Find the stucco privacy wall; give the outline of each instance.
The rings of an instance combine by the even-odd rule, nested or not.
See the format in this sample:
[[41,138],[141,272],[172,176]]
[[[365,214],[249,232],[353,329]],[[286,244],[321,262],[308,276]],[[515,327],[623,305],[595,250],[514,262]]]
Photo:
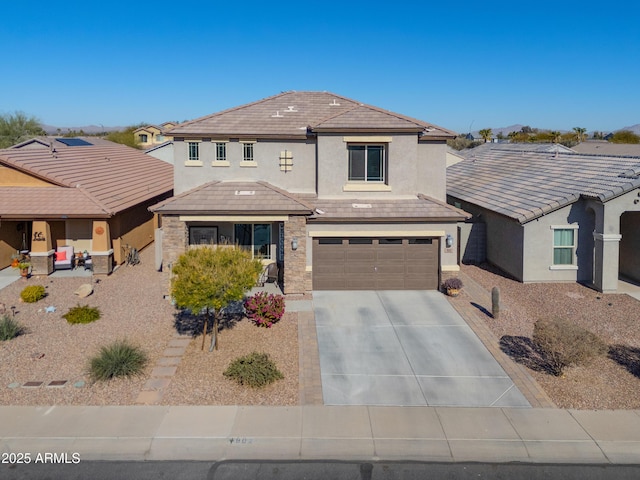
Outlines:
[[[428,236],[441,236],[440,266],[442,271],[458,271],[457,254],[457,224],[432,223],[420,222],[422,223],[399,224],[308,224],[306,229],[307,235],[307,251],[306,259],[308,271],[312,266],[312,243],[311,239],[316,233],[327,234],[335,232],[337,237],[362,236],[382,237],[389,236],[399,237],[424,236],[424,232],[432,232],[437,234]],[[454,247],[446,248],[444,238],[449,233],[454,239]]]
[[[293,193],[315,193],[315,154],[316,146],[313,140],[289,141],[275,141],[259,140],[254,145],[254,164],[243,163],[243,144],[236,139],[226,142],[226,151],[227,161],[219,166],[212,166],[216,160],[216,139],[174,139],[174,191],[176,195],[197,187],[208,181],[264,181]],[[200,140],[199,153],[202,166],[186,166],[184,161],[188,158],[188,141]],[[284,149],[293,153],[293,166],[290,172],[280,171],[280,155]]]
[[[428,193],[431,197],[444,201],[446,185],[445,148],[443,144],[433,143],[418,143],[418,138],[416,134],[378,136],[369,134],[323,134],[318,136],[318,197],[380,198],[382,196],[414,196],[418,193]],[[353,192],[344,190],[348,180],[348,144],[360,137],[367,143],[383,143],[387,145],[387,185],[391,187],[389,192],[377,190],[376,185],[372,185],[372,191]],[[387,137],[392,140],[386,142]],[[376,137],[381,141],[375,141]]]

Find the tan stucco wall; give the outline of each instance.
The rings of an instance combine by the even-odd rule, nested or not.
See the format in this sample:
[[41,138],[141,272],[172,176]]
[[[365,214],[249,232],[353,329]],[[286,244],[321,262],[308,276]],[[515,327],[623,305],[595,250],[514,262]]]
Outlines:
[[52,184],[39,179],[9,167],[4,166],[0,166],[0,186],[19,186],[38,187],[51,186]]
[[0,223],[0,268],[8,267],[11,263],[12,255],[15,255],[17,251],[21,249],[22,241],[22,230],[18,230],[19,226],[25,224],[22,222],[10,221],[2,220]]

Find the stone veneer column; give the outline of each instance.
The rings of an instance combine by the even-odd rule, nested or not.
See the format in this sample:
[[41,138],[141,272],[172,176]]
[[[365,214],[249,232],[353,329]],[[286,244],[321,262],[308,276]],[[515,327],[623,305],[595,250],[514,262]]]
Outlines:
[[170,288],[171,270],[173,265],[182,254],[185,253],[188,247],[188,230],[185,222],[179,220],[179,216],[163,215],[162,220],[162,267],[164,282],[168,292]]
[[54,270],[54,250],[52,247],[52,242],[49,223],[46,221],[32,221],[32,230],[33,232],[30,256],[31,256],[32,271],[32,275],[50,275]]
[[[290,216],[288,221],[284,222],[284,281],[283,292],[286,294],[302,294],[311,290],[310,274],[306,270],[306,261],[307,243],[308,239],[306,235],[306,217],[302,216]],[[294,251],[291,246],[292,239],[297,238],[298,248]]]

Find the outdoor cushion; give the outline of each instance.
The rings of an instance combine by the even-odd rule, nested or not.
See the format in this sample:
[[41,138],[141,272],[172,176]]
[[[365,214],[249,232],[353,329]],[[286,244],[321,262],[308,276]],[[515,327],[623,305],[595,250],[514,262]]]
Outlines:
[[67,252],[65,251],[58,251],[60,252],[55,252],[55,260],[58,261],[63,261],[67,259]]

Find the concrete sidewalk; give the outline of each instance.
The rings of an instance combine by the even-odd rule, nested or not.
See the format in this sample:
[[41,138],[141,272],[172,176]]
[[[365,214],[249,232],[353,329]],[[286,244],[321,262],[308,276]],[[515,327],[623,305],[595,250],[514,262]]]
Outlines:
[[502,462],[598,464],[640,464],[640,411],[587,411],[552,409],[329,406],[263,407],[258,406],[148,407],[133,406],[77,407],[24,407],[0,407],[0,444],[3,452],[28,453],[33,457],[39,453],[79,453],[81,460],[195,460],[218,461],[229,459],[308,460],[315,459],[354,460],[412,460],[446,462]]

